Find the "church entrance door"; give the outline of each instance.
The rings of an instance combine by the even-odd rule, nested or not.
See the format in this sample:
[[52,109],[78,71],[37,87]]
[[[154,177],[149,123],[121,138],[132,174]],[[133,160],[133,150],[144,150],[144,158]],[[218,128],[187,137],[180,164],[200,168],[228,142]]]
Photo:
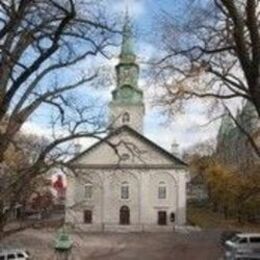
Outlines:
[[158,214],[158,225],[167,225],[167,212],[165,211],[159,211]]
[[129,225],[130,223],[130,211],[129,207],[125,206],[122,206],[120,209],[120,224],[123,225]]

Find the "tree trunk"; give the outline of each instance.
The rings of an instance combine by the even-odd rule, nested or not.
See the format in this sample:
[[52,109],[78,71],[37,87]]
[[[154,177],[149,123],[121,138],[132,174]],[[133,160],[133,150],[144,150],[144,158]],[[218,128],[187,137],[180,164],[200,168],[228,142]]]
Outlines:
[[3,227],[0,222],[0,241],[2,241],[4,237],[4,234]]
[[213,212],[216,212],[214,213],[218,212],[218,203],[217,202],[213,202]]
[[238,206],[237,213],[237,218],[239,223],[242,224],[243,222],[243,218],[242,207],[240,206]]
[[8,148],[9,144],[8,139],[5,135],[1,134],[0,137],[0,162],[1,164],[4,160],[4,155],[6,151]]
[[13,116],[9,118],[8,118],[7,122],[4,122],[0,120],[0,125],[1,123],[4,130],[3,129],[1,134],[0,132],[0,163],[3,162],[4,158],[4,155],[6,151],[9,147],[10,145],[14,144],[17,133],[19,132],[25,121],[26,120],[22,117],[17,116]]
[[228,207],[226,206],[223,207],[224,218],[227,219],[228,219],[229,214],[228,213]]
[[[259,71],[259,75],[255,80],[254,79],[250,85],[250,93],[252,97],[252,100],[256,108],[256,110],[258,114],[258,115],[260,119],[260,73]],[[260,71],[260,68],[259,69]]]
[[4,229],[6,221],[5,222],[6,218],[4,212],[4,205],[3,201],[0,201],[0,242],[3,239],[4,235]]

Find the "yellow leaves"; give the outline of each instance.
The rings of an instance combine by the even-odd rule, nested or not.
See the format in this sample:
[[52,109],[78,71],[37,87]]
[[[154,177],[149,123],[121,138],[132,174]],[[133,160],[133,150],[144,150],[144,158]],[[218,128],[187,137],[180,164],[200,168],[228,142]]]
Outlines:
[[207,184],[211,187],[211,195],[214,199],[214,201],[222,202],[226,205],[228,203],[229,203],[234,200],[233,193],[232,195],[233,181],[233,176],[231,172],[220,165],[218,164],[214,164],[207,168],[205,177],[206,179]]
[[198,157],[199,156],[194,156],[190,165],[192,171],[196,172],[198,174],[204,175],[210,166],[214,165],[215,162],[208,156]]
[[249,209],[253,212],[260,206],[260,169],[258,164],[254,168],[248,169],[248,175],[242,175],[238,172],[234,171],[226,166],[220,164],[209,157],[202,157],[192,162],[192,170],[196,169],[196,173],[201,175],[208,189],[209,193],[209,199],[218,205],[223,208],[224,207],[230,211],[234,211],[237,212],[238,208]]

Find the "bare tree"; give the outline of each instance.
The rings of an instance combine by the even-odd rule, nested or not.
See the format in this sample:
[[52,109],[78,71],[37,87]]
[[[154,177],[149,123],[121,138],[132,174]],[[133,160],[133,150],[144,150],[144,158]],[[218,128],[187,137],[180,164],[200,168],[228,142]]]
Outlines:
[[1,122],[5,119],[5,126],[1,133],[0,138],[1,148],[0,152],[1,158],[15,135],[32,114],[43,105],[47,105],[55,107],[63,118],[65,115],[64,107],[66,104],[65,93],[91,81],[97,76],[97,71],[85,71],[85,73],[75,75],[75,79],[68,84],[59,81],[59,84],[53,84],[49,77],[53,72],[66,73],[81,61],[99,54],[105,55],[104,48],[112,44],[111,40],[112,34],[112,26],[98,10],[98,6],[94,2],[88,1],[78,1],[75,4],[73,0],[61,1],[56,0],[40,1],[1,1],[0,6],[1,17],[0,22],[0,46],[1,50],[0,61],[0,118]]
[[185,149],[184,153],[184,157],[186,162],[190,162],[191,161],[193,157],[209,156],[211,155],[215,152],[216,142],[214,139],[208,139],[202,142],[198,143],[197,143]]
[[162,48],[160,57],[156,57],[153,62],[157,83],[162,84],[164,88],[164,94],[161,100],[163,104],[170,105],[181,105],[183,101],[193,98],[211,98],[214,100],[223,100],[227,101],[239,97],[251,101],[255,107],[260,117],[260,17],[260,0],[226,0],[190,1],[186,1],[187,6],[185,13],[182,17],[176,17],[169,11],[162,12],[159,26],[161,34],[160,40]]
[[80,69],[82,62],[92,61],[95,56],[108,56],[107,47],[114,46],[114,39],[117,33],[116,22],[108,18],[102,6],[102,2],[79,0],[20,0],[16,1],[2,0],[0,4],[0,148],[0,163],[4,165],[7,152],[10,147],[14,147],[25,153],[26,149],[17,141],[16,137],[23,125],[37,112],[45,109],[49,112],[45,121],[51,123],[52,136],[38,151],[30,163],[18,168],[11,179],[1,190],[0,203],[0,237],[5,224],[3,213],[3,200],[7,198],[11,207],[16,204],[17,199],[27,185],[40,175],[45,173],[55,165],[63,165],[65,160],[72,156],[75,151],[73,143],[77,138],[92,137],[100,138],[100,134],[104,134],[106,130],[100,114],[93,108],[95,103],[87,100],[77,100],[73,91],[84,85],[92,83],[98,76],[98,70],[93,67],[87,66],[84,70]]

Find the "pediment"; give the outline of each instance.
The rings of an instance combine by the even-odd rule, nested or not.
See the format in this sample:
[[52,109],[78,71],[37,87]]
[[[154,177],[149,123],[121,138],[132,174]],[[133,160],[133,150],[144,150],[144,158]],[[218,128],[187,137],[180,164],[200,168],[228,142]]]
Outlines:
[[174,168],[181,167],[185,167],[185,163],[184,163],[179,159],[175,157],[134,130],[127,126],[124,126],[119,129],[85,151],[74,160],[72,161],[72,165],[99,166],[130,166],[165,166]]

